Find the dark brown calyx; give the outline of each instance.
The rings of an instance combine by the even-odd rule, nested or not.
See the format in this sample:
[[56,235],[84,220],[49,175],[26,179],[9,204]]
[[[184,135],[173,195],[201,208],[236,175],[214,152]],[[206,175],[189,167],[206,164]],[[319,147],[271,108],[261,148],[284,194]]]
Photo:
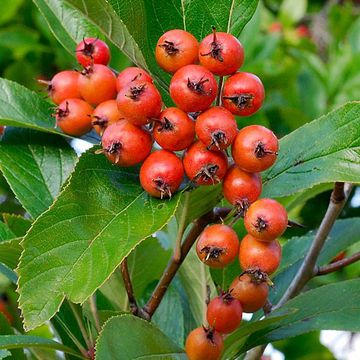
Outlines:
[[223,99],[227,100],[231,100],[238,108],[243,109],[251,107],[252,105],[253,100],[254,96],[251,94],[239,94],[241,95],[227,96],[223,96]]
[[160,193],[160,198],[162,199],[165,197],[169,197],[170,199],[172,195],[170,187],[164,180],[164,179],[159,177],[159,178],[154,179],[152,180],[157,191],[158,190]]
[[98,39],[96,39],[93,41],[87,43],[84,37],[83,42],[84,46],[83,49],[80,49],[75,52],[80,52],[84,54],[85,56],[93,58],[92,57],[95,49],[94,44]]
[[204,54],[199,54],[202,56],[210,56],[215,59],[223,63],[222,50],[221,42],[217,41],[216,34],[216,29],[213,25],[212,29],[213,31],[213,40],[210,45],[211,48],[209,52]]
[[108,120],[105,116],[102,117],[98,116],[94,115],[96,116],[93,116],[92,125],[96,125],[100,127],[101,128],[106,128],[108,124],[109,121]]
[[219,166],[215,164],[207,164],[207,165],[200,169],[200,170],[196,175],[193,180],[193,181],[202,180],[206,182],[212,181],[214,185],[215,181],[216,183],[220,182],[220,180],[216,174],[219,168]]
[[212,260],[217,260],[225,251],[225,249],[214,246],[204,246],[206,247],[202,248],[200,252],[205,254],[205,261]]
[[160,124],[158,128],[157,129],[158,132],[167,131],[172,131],[174,130],[174,126],[168,118],[164,117],[163,120],[160,120]]
[[253,224],[253,225],[258,232],[261,232],[267,229],[268,225],[267,221],[261,217],[257,217],[255,224]]
[[250,268],[252,269],[248,269],[242,273],[241,273],[239,277],[240,277],[245,274],[249,275],[252,283],[256,284],[267,283],[270,287],[274,286],[274,284],[269,277],[268,274],[262,271],[258,268]]
[[209,95],[211,94],[211,90],[207,92],[204,88],[204,83],[205,83],[209,81],[209,79],[204,79],[203,77],[198,81],[191,81],[189,77],[188,80],[187,87],[191,90],[198,94],[203,95]]
[[69,104],[67,100],[65,104],[65,109],[58,107],[56,108],[55,112],[55,116],[59,119],[61,119],[68,116],[70,112],[69,108]]
[[210,150],[214,145],[217,149],[221,150],[221,145],[227,145],[228,141],[228,140],[224,132],[219,130],[214,132],[211,135],[211,140],[212,138],[210,145],[208,146],[208,150]]
[[267,150],[264,143],[260,142],[259,142],[256,147],[254,151],[256,157],[258,158],[262,158],[266,156],[268,154],[272,154],[276,155],[279,153],[275,152],[271,151],[272,150]]
[[82,71],[81,70],[81,75],[86,76],[90,77],[89,76],[93,73],[93,65],[89,65],[89,66],[84,67]]
[[211,327],[207,327],[203,325],[204,326],[202,326],[206,335],[206,338],[213,344],[215,344],[214,336],[214,332],[215,330]]
[[114,141],[110,146],[103,150],[108,154],[115,155],[115,159],[114,163],[116,164],[118,163],[120,159],[120,155],[122,147],[122,145],[120,141]]
[[243,198],[243,199],[236,201],[235,205],[237,212],[238,216],[243,217],[244,217],[246,212],[248,209],[250,205],[250,201],[246,198]]
[[174,42],[165,40],[163,44],[157,45],[160,47],[165,50],[166,54],[172,56],[178,54],[180,51],[181,50],[177,47],[176,47]]
[[44,80],[42,79],[38,79],[37,82],[43,85],[46,85],[46,92],[47,90],[48,94],[51,94],[55,90],[53,85],[51,81]]
[[222,292],[221,295],[222,299],[225,304],[230,304],[234,299],[235,298],[231,295],[231,291],[225,291],[227,292]]
[[131,99],[135,101],[138,101],[141,95],[145,92],[146,86],[146,84],[141,84],[141,85],[130,87],[129,93],[124,96],[131,98],[129,99]]

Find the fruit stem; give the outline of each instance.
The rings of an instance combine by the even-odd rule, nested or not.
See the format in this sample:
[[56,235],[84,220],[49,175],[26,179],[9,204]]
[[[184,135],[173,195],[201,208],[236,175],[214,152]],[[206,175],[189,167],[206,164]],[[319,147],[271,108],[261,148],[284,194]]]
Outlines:
[[222,101],[221,97],[223,88],[223,80],[224,80],[223,76],[220,76],[218,82],[218,90],[215,104],[217,105],[215,106],[220,106],[222,105]]
[[170,260],[150,298],[142,310],[147,314],[149,319],[150,319],[160,304],[172,280],[175,276],[185,258],[196,240],[205,227],[210,223],[216,222],[225,217],[231,209],[228,208],[214,208],[213,210],[205,214],[196,220],[195,220],[191,229],[185,239],[181,247],[181,255],[179,261],[175,261],[173,256]]
[[181,215],[179,222],[177,235],[175,243],[174,255],[173,258],[175,262],[179,262],[181,258],[181,244],[184,232],[186,228],[186,221],[188,213],[189,207],[190,193],[188,190],[184,195],[184,202]]

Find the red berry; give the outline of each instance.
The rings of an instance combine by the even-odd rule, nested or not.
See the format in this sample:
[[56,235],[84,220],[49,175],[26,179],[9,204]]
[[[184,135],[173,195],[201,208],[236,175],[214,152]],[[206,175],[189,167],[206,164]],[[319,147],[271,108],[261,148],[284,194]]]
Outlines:
[[234,260],[238,254],[239,248],[239,240],[237,234],[230,226],[222,224],[217,224],[206,227],[200,235],[196,245],[196,251],[199,259],[207,265],[214,268],[222,268],[234,261]]
[[242,307],[240,302],[236,299],[229,293],[225,293],[210,301],[207,308],[207,320],[210,326],[211,326],[217,331],[221,333],[226,334],[230,333],[237,329],[242,319]]
[[264,87],[261,81],[256,75],[245,72],[239,72],[229,77],[225,82],[222,96],[223,106],[236,115],[243,116],[248,116],[254,114],[262,105],[265,95]]
[[5,128],[4,126],[0,126],[0,136],[2,136],[4,132]]
[[102,135],[105,129],[110,125],[124,118],[124,117],[118,109],[116,100],[108,100],[99,104],[95,109],[92,116],[92,124],[94,128],[98,134]]
[[96,38],[86,38],[76,46],[76,54],[77,60],[82,66],[86,67],[93,64],[100,64],[107,65],[110,60],[110,51],[106,43]]
[[288,224],[288,218],[286,210],[280,203],[272,199],[263,198],[263,199],[258,200],[251,205],[244,216],[244,222],[247,232],[259,240],[266,241],[271,241],[282,235],[286,229]]
[[131,82],[137,80],[141,80],[145,81],[150,82],[152,83],[153,81],[152,77],[144,70],[140,68],[136,67],[129,67],[121,71],[117,77],[116,84],[116,88],[118,92],[124,87],[130,83]]
[[257,239],[249,234],[247,234],[242,240],[240,244],[239,259],[240,265],[243,270],[254,269],[259,269],[264,272],[268,274],[275,272],[279,265],[281,260],[281,246],[277,240],[270,242],[265,242],[257,240]]
[[257,200],[261,193],[262,189],[262,183],[260,175],[257,173],[249,173],[239,169],[236,165],[232,165],[228,170],[224,178],[223,183],[223,193],[225,198],[233,205],[237,207],[240,211],[245,212],[250,205],[252,203]]
[[160,93],[152,83],[142,80],[136,80],[131,82],[122,88],[118,94],[117,99],[118,108],[132,123],[139,126],[144,125],[154,118],[158,118],[160,114],[162,105],[162,101]]
[[174,151],[178,151],[183,150],[190,146],[193,143],[195,135],[195,124],[186,113],[179,109],[174,107],[171,107],[164,110],[160,115],[159,121],[155,123],[153,134],[156,142],[164,149]]
[[278,33],[282,31],[283,30],[283,26],[282,23],[278,22],[274,22],[272,23],[271,23],[268,29],[268,32],[271,33]]
[[97,105],[107,100],[115,99],[116,95],[116,77],[114,74],[107,66],[99,64],[95,64],[86,68],[83,70],[79,79],[79,88],[81,95],[84,99],[86,101],[91,104]]
[[132,166],[142,162],[150,153],[152,146],[152,139],[149,133],[143,129],[135,126],[131,123],[125,120],[111,124],[105,131],[102,138],[102,144],[103,150],[107,158],[113,163],[119,166]]
[[261,172],[272,166],[276,160],[279,147],[278,140],[272,131],[262,126],[256,125],[252,125],[244,128],[239,131],[233,143],[232,150],[232,155],[236,164],[242,169],[249,172]]
[[243,311],[248,313],[252,313],[257,311],[261,309],[265,304],[268,296],[269,287],[260,272],[256,272],[252,274],[245,273],[235,278],[229,288],[230,294],[241,303]]
[[309,26],[303,25],[299,25],[295,30],[297,35],[301,38],[311,38],[311,33],[308,27]]
[[186,152],[183,159],[184,167],[186,173],[190,180],[199,185],[212,185],[221,181],[221,180],[225,175],[228,165],[225,153],[218,151],[209,151],[204,144],[199,141],[191,145]]
[[89,104],[83,100],[79,99],[67,99],[62,102],[57,108],[55,113],[57,126],[59,126],[64,133],[69,135],[76,136],[80,136],[85,134],[92,129],[91,116],[93,112],[93,108]]
[[172,73],[185,66],[197,62],[198,58],[198,42],[193,35],[183,30],[175,29],[163,34],[159,39],[156,46],[155,53],[156,60],[160,67],[167,72]]
[[78,83],[80,74],[76,71],[61,71],[54,76],[51,80],[52,81],[37,80],[41,83],[47,84],[47,90],[50,98],[55,104],[59,105],[63,101],[67,99],[74,98],[81,98],[81,95],[79,89]]
[[140,182],[142,186],[151,196],[163,198],[164,197],[171,197],[179,188],[183,179],[184,171],[182,161],[172,152],[165,150],[161,150],[154,152],[147,157],[140,169]]
[[238,131],[236,122],[232,114],[224,108],[219,106],[215,106],[200,114],[197,118],[195,128],[197,136],[210,150],[214,149],[222,150],[231,145],[235,138]]
[[213,27],[213,33],[205,37],[201,42],[199,48],[199,56],[200,64],[215,74],[221,76],[229,75],[235,73],[242,65],[244,61],[244,50],[239,40],[229,33],[219,32]]
[[185,347],[186,353],[189,360],[216,360],[220,359],[223,348],[223,340],[221,335],[217,332],[211,328],[199,327],[190,332],[186,340]]
[[199,65],[188,65],[181,68],[176,72],[172,78],[169,89],[171,98],[179,108],[186,112],[197,112],[206,110],[212,103],[215,99],[217,94],[217,83],[212,73],[205,68]]

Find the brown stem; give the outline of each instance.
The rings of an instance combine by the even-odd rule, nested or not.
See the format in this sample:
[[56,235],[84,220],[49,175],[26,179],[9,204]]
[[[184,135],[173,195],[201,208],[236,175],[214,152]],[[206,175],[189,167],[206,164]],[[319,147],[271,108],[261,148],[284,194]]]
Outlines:
[[278,304],[273,308],[277,309],[290,299],[297,295],[309,280],[313,277],[317,259],[324,244],[337,218],[341,212],[351,191],[352,187],[349,183],[345,188],[344,183],[337,182],[334,187],[327,210],[309,250],[299,270],[292,282]]
[[170,260],[163,274],[146,305],[144,306],[143,311],[147,314],[149,319],[150,319],[160,304],[171,282],[197,238],[203,230],[209,223],[217,221],[228,213],[229,209],[225,208],[219,208],[209,212],[194,221],[193,225],[189,233],[185,239],[181,247],[181,251],[179,260],[176,260],[173,256]]
[[120,266],[121,272],[128,298],[129,302],[129,305],[131,313],[147,320],[149,319],[146,313],[143,312],[141,308],[138,307],[134,293],[130,276],[128,269],[127,260],[125,257]]
[[[327,210],[323,218],[315,237],[307,254],[298,272],[280,300],[271,310],[275,310],[279,308],[290,299],[297,295],[311,278],[315,275],[316,263],[321,250],[337,218],[340,214],[352,189],[352,185],[339,182],[336,182],[333,190]],[[267,345],[268,344],[263,344],[252,349],[245,355],[245,360],[256,360],[260,359]]]
[[96,294],[94,293],[95,294],[91,295],[89,299],[90,309],[94,319],[96,329],[99,334],[101,330],[101,329],[99,317],[97,308],[96,299]]
[[222,96],[223,82],[223,77],[221,76],[219,77],[218,86],[218,91],[215,104],[217,105],[215,106],[220,106],[222,105],[221,94]]
[[351,256],[340,260],[325,266],[317,267],[315,270],[315,276],[319,276],[328,274],[334,272],[360,260],[360,252],[357,252]]

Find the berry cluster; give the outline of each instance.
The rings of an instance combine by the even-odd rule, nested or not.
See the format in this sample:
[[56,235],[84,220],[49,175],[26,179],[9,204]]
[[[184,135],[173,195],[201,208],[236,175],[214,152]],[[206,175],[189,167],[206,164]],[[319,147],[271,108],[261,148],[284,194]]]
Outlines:
[[[48,91],[52,101],[58,105],[56,112],[57,125],[66,133],[72,135],[82,135],[94,128],[102,138],[102,152],[113,163],[119,166],[130,166],[141,163],[140,184],[151,196],[163,198],[172,196],[182,184],[185,174],[193,185],[212,185],[222,181],[224,197],[236,208],[237,218],[243,217],[248,234],[239,242],[238,236],[231,226],[224,224],[213,224],[204,229],[197,242],[196,249],[199,259],[210,267],[221,268],[231,263],[238,257],[243,273],[234,280],[228,291],[222,293],[208,304],[207,315],[208,326],[198,328],[191,332],[186,342],[186,349],[189,359],[218,359],[222,350],[222,336],[235,330],[240,324],[243,312],[255,312],[265,305],[268,293],[269,276],[280,266],[281,248],[276,238],[282,235],[288,224],[287,212],[282,205],[271,199],[258,199],[262,190],[261,172],[272,166],[276,160],[278,149],[278,139],[268,128],[255,125],[247,126],[239,130],[234,116],[248,116],[254,114],[262,105],[264,98],[264,88],[260,79],[252,74],[238,71],[244,60],[244,48],[233,35],[214,30],[199,43],[194,36],[183,30],[171,30],[162,35],[158,41],[155,51],[156,60],[162,69],[173,74],[170,84],[169,93],[176,106],[163,109],[161,96],[148,72],[136,67],[129,67],[117,75],[107,66],[110,59],[109,48],[100,40],[91,38],[85,39],[76,48],[77,59],[84,69],[80,72],[66,71],[58,73],[48,84]],[[223,86],[218,86],[215,76],[227,76]],[[151,153],[154,139],[162,149]],[[233,161],[228,159],[227,152],[230,146]],[[185,151],[181,158],[174,152]],[[211,106],[216,99],[217,105]]]

